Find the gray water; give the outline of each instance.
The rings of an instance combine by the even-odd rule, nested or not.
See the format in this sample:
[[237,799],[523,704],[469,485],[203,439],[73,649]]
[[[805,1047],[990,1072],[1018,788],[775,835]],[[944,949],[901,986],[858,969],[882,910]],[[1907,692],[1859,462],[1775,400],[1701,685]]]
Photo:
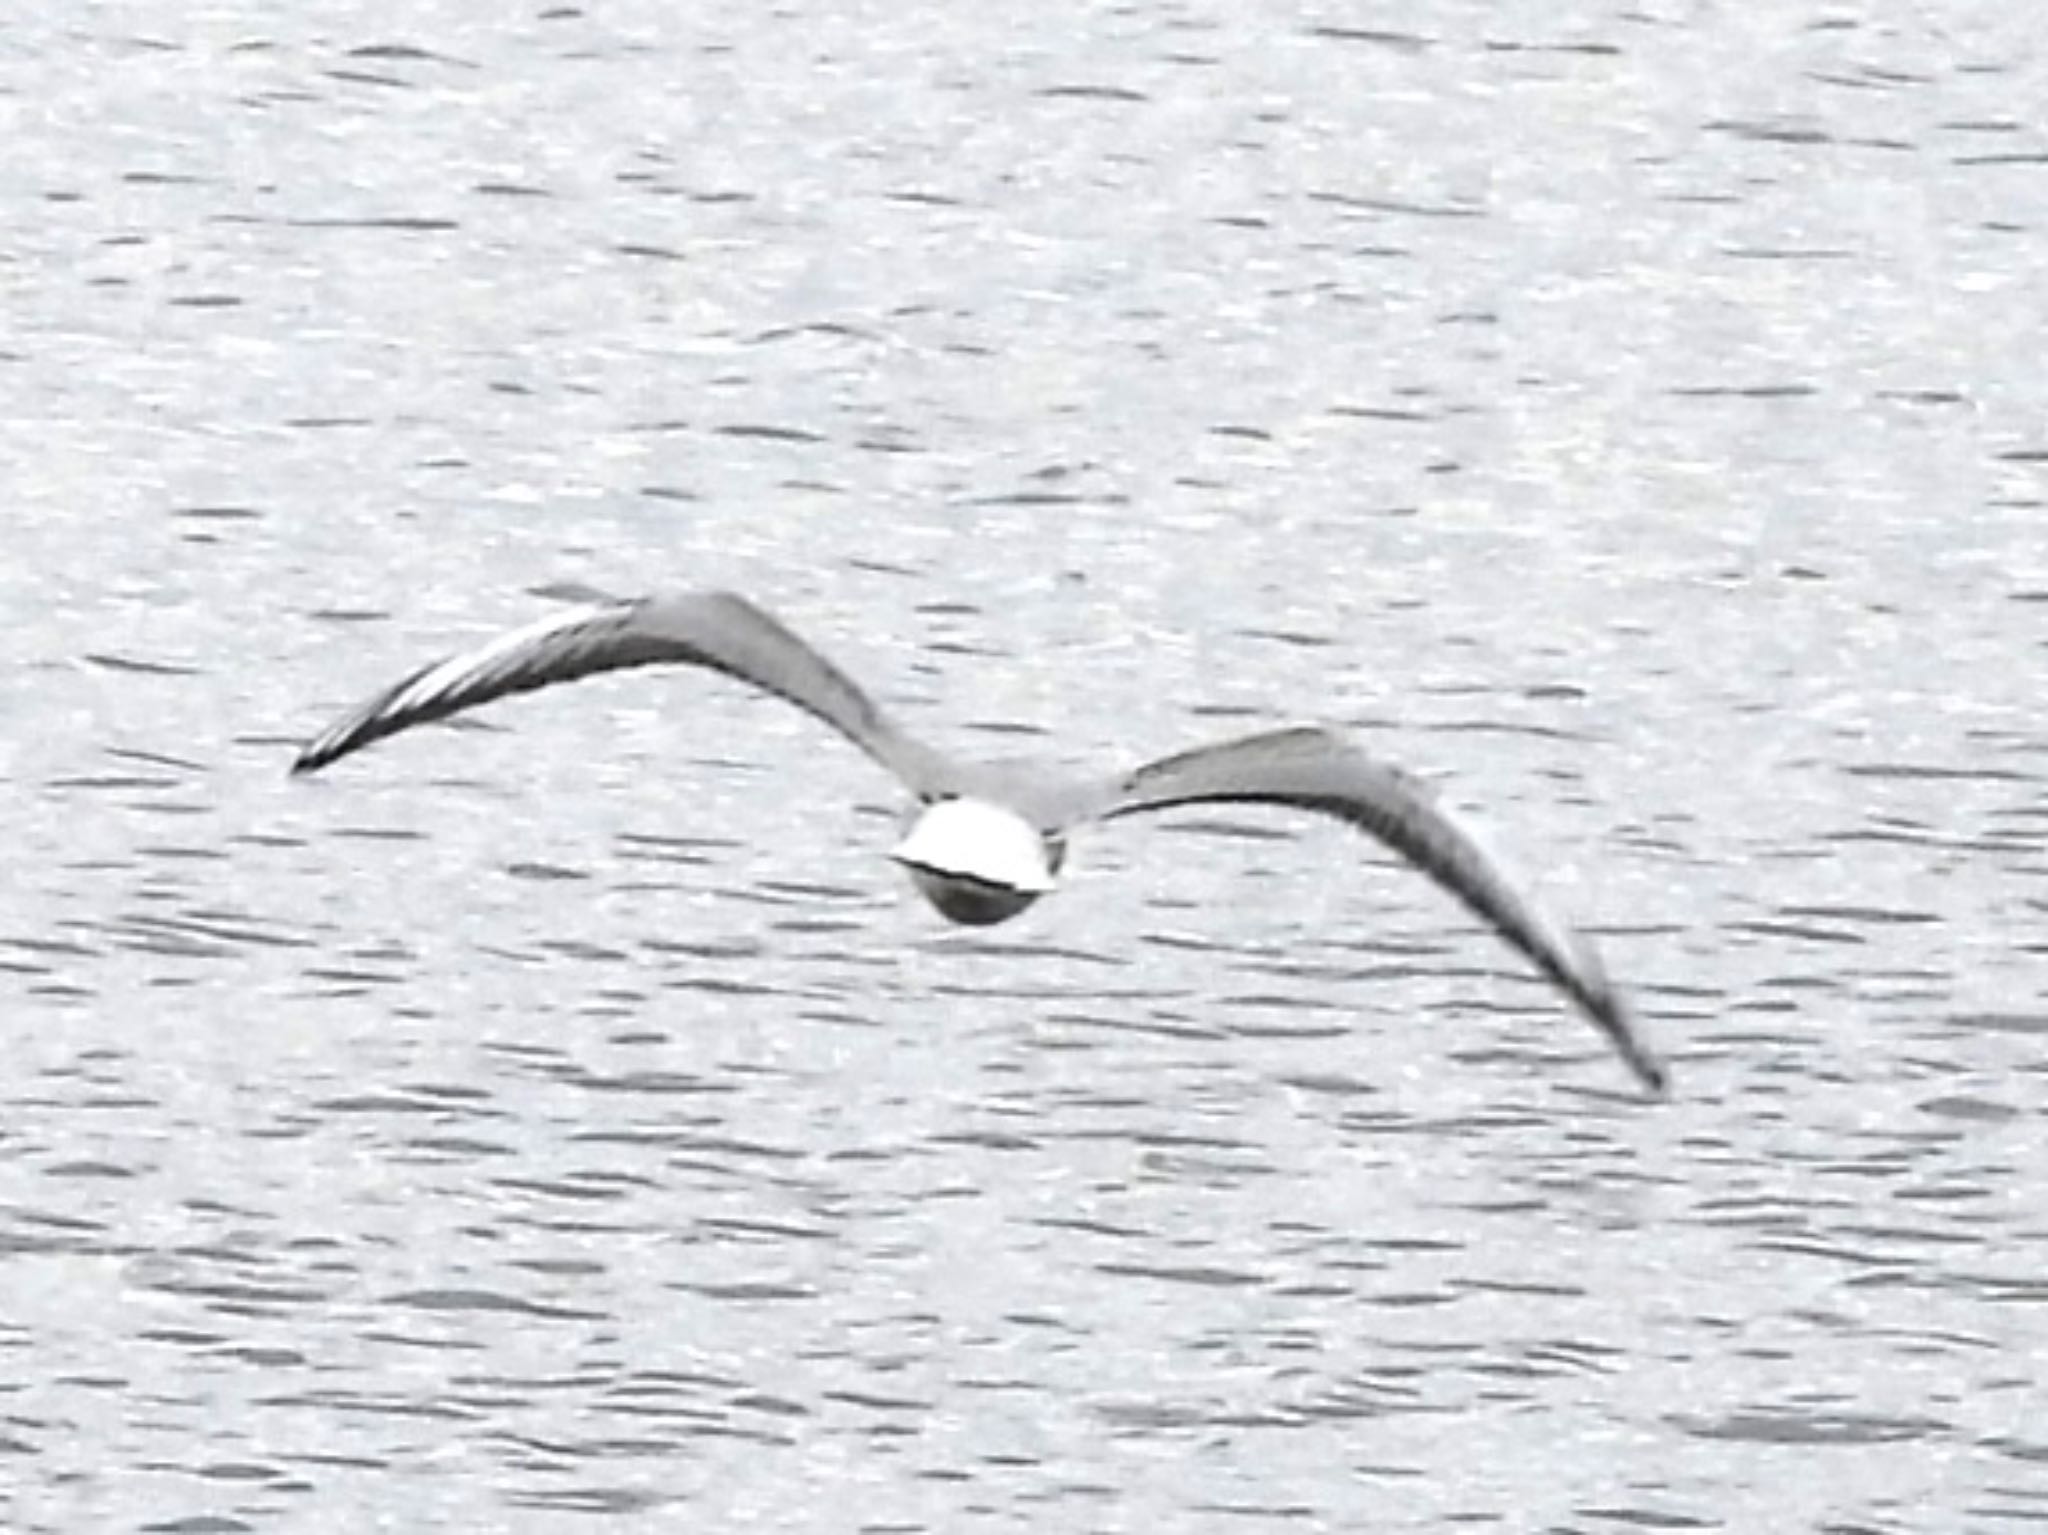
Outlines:
[[[0,28],[0,599],[11,662],[0,676],[0,1522],[9,1530],[1990,1530],[2048,1524],[2047,735],[2044,719],[2048,74],[2027,6],[676,6],[229,4],[52,6]],[[517,702],[289,783],[295,743],[401,669],[546,610],[545,587],[744,589],[837,655],[910,723],[957,747],[1103,765],[1270,723],[1330,720],[1436,781],[1597,935],[1678,1068],[1675,1100],[1644,1104],[1595,1036],[1447,901],[1358,842],[1283,815],[1195,813],[1095,835],[1058,896],[991,934],[944,932],[891,871],[892,787],[804,719],[708,677],[637,675]]]

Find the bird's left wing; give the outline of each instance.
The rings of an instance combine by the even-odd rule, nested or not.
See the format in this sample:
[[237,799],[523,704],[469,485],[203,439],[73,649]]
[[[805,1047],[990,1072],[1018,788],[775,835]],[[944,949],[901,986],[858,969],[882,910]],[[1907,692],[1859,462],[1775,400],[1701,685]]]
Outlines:
[[1621,991],[1610,981],[1591,942],[1541,908],[1418,778],[1373,759],[1341,737],[1320,728],[1295,728],[1254,735],[1192,750],[1143,765],[1102,790],[1089,812],[1100,820],[1199,802],[1264,802],[1326,814],[1376,837],[1462,902],[1573,999],[1611,1043],[1647,1088],[1661,1095],[1669,1085],[1667,1068],[1641,1035]]

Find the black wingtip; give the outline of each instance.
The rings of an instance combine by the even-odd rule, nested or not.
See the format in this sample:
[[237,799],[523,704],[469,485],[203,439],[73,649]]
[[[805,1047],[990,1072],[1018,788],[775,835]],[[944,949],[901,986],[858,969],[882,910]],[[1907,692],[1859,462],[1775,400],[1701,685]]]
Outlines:
[[1663,1061],[1646,1059],[1635,1064],[1637,1073],[1647,1095],[1655,1101],[1666,1101],[1670,1098],[1672,1084],[1670,1071]]
[[[1667,1064],[1642,1037],[1634,1016],[1624,1008],[1614,1005],[1611,1010],[1596,1011],[1593,1016],[1649,1098],[1662,1102],[1670,1096],[1671,1074]],[[1609,997],[1610,1003],[1617,1003],[1619,999]]]
[[1669,1098],[1671,1087],[1671,1071],[1662,1057],[1643,1037],[1636,1016],[1609,993],[1610,1010],[1594,1015],[1649,1098],[1660,1101]]

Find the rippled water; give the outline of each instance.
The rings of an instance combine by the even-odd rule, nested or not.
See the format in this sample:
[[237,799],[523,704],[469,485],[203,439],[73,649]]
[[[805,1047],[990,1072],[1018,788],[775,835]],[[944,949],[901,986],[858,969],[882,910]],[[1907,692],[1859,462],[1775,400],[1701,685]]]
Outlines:
[[[474,7],[362,5],[291,19],[262,8],[55,7],[0,36],[3,604],[15,657],[0,692],[0,1524],[24,1531],[432,1528],[1961,1530],[2048,1524],[2046,1146],[2048,732],[2042,726],[2046,85],[2026,8],[1074,7],[554,7],[481,25]],[[1075,764],[1132,758],[1257,724],[1330,719],[1442,783],[1597,933],[1678,1066],[1675,1101],[1644,1105],[1596,1038],[1426,884],[1297,819],[1214,812],[1097,834],[1061,895],[993,934],[943,932],[889,870],[890,786],[801,718],[703,677],[630,677],[513,704],[288,783],[291,748],[339,708],[437,651],[537,613],[561,583],[737,586],[770,603],[941,740]]]

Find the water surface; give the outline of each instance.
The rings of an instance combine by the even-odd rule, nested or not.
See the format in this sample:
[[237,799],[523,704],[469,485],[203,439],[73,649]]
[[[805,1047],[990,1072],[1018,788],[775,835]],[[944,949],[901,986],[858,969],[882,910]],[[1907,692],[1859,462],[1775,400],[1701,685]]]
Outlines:
[[[305,16],[101,5],[17,24],[0,59],[6,611],[15,655],[1,691],[0,1518],[10,1529],[1064,1529],[1973,1530],[2046,1521],[2043,1351],[2044,603],[2040,63],[2021,11],[1403,6],[1376,9],[800,6],[692,20],[666,4],[543,9],[482,26],[470,7],[357,4]],[[1595,1037],[1423,882],[1298,819],[1212,812],[1097,834],[1059,897],[993,934],[943,932],[888,869],[891,786],[800,717],[705,678],[627,678],[515,704],[288,783],[290,751],[339,707],[438,651],[538,613],[561,583],[744,588],[823,643],[913,723],[960,747],[1096,764],[1290,719],[1330,720],[1436,780],[1596,933],[1677,1062],[1675,1101],[1645,1106]]]

